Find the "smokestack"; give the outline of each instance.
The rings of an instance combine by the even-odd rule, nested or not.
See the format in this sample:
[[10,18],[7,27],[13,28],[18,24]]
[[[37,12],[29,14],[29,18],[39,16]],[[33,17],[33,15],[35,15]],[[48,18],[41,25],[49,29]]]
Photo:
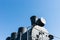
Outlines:
[[31,23],[32,26],[38,25],[42,27],[46,24],[46,21],[43,17],[39,18],[35,17],[37,16],[32,16],[30,17]]
[[34,26],[36,25],[36,21],[39,19],[35,16],[31,16],[30,18],[31,22],[31,25]]

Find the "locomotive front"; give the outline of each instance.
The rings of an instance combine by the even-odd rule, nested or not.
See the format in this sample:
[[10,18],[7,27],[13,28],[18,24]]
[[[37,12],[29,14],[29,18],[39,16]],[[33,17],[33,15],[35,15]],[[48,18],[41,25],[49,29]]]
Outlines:
[[[8,37],[6,40],[53,40],[54,39],[54,36],[50,34],[49,34],[49,32],[47,31],[47,29],[44,28],[44,25],[46,24],[46,20],[44,18],[39,18],[35,16],[31,16],[30,19],[31,20],[31,27],[30,28],[28,27],[28,28],[25,28],[25,27],[21,27],[18,29],[18,32],[16,33],[14,32],[14,33],[12,33],[11,37]],[[28,29],[29,28],[29,29]]]

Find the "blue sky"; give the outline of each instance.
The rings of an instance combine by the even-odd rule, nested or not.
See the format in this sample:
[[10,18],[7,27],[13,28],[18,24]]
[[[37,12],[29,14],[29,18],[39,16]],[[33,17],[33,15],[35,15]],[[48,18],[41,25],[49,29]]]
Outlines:
[[[45,26],[45,29],[46,27],[49,32],[50,33],[56,36],[60,37],[60,31],[59,33],[60,29],[60,0],[0,0],[0,40],[5,40],[6,38],[6,37],[10,36],[12,32],[17,32],[19,27],[24,26],[22,27],[27,27],[31,25],[30,22],[31,24],[30,19],[30,17],[33,15],[35,15],[39,17],[44,17],[45,18],[47,22]],[[56,38],[55,38],[54,40],[60,40]]]

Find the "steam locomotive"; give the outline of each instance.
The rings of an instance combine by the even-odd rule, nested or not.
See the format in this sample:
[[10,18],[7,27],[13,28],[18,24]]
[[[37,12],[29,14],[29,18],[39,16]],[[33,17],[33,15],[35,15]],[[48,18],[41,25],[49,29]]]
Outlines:
[[26,28],[24,27],[20,27],[18,30],[18,32],[15,32],[11,33],[11,37],[7,37],[6,40],[53,40],[54,38],[54,36],[48,33],[50,32],[46,31],[48,30],[44,28],[45,23],[46,25],[46,20],[43,18],[39,18],[35,16],[31,16],[30,18],[31,22],[31,26]]

